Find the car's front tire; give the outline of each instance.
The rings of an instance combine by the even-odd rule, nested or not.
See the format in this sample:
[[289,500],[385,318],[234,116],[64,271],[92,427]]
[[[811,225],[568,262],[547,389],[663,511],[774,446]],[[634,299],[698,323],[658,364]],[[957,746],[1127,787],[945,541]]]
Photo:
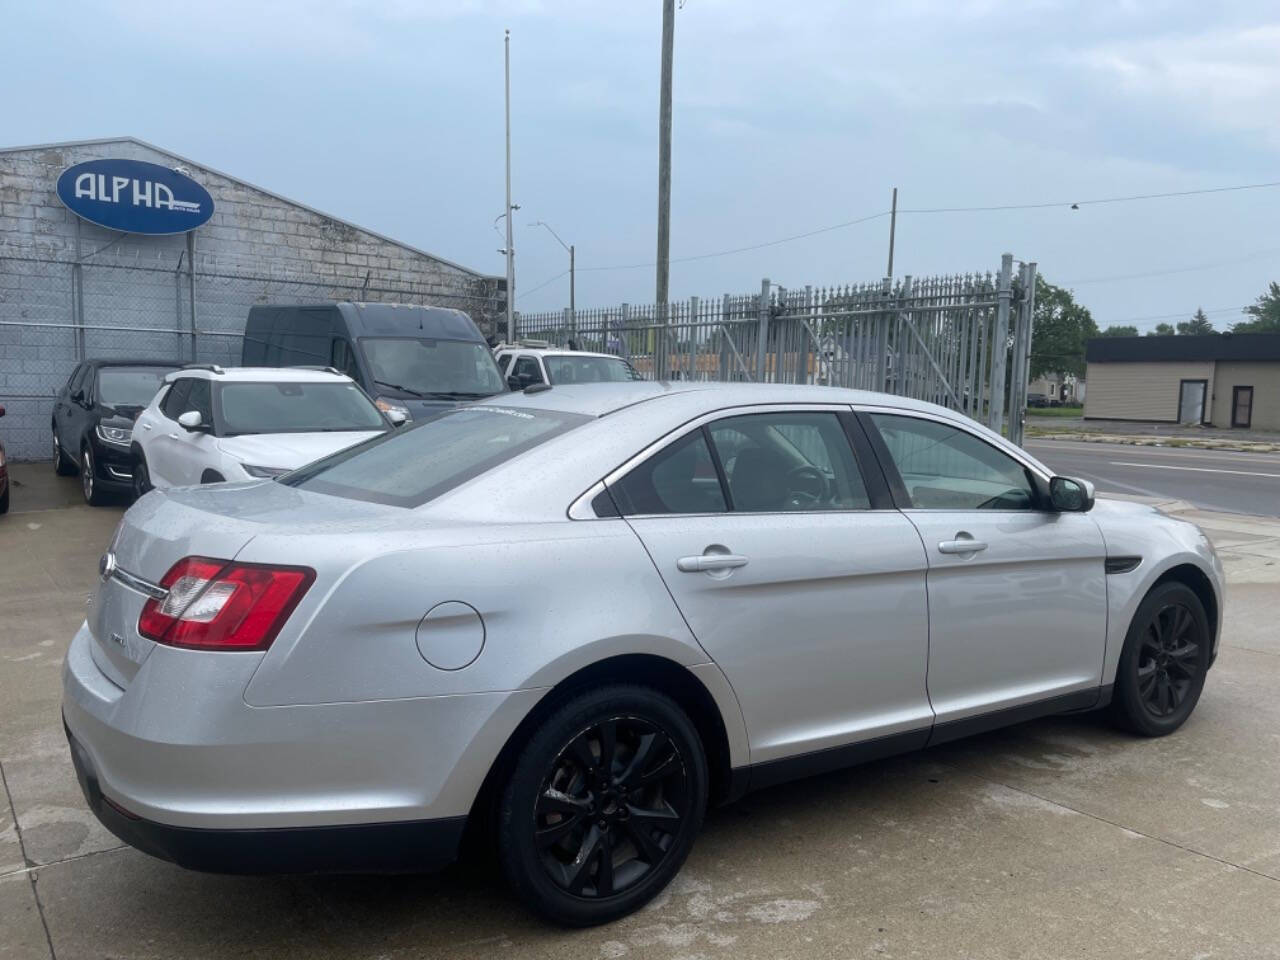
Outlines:
[[1128,632],[1118,666],[1111,713],[1119,725],[1132,732],[1146,736],[1164,736],[1177,730],[1194,710],[1203,689],[1210,660],[1212,633],[1202,603],[1194,591],[1183,583],[1173,581],[1156,585],[1139,605]]
[[498,813],[499,858],[506,878],[518,896],[541,916],[566,925],[587,926],[608,922],[636,910],[657,895],[677,873],[689,853],[706,810],[709,776],[702,742],[689,717],[673,700],[652,688],[616,684],[580,694],[560,706],[529,737],[502,793]]

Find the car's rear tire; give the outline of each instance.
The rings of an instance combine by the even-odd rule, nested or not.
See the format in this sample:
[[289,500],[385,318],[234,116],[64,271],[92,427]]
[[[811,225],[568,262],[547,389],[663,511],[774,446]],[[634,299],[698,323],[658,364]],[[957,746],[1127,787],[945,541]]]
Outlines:
[[1177,730],[1194,710],[1203,689],[1210,660],[1212,633],[1203,605],[1195,592],[1183,583],[1171,581],[1154,587],[1139,605],[1128,631],[1118,666],[1111,708],[1113,718],[1123,728],[1143,736],[1164,736]]
[[76,473],[75,464],[67,458],[65,453],[62,449],[55,429],[52,434],[53,464],[56,475],[61,476],[70,476]]
[[151,473],[147,469],[147,459],[146,454],[139,450],[133,460],[133,500],[140,500],[153,490],[151,484]]
[[673,700],[650,687],[613,685],[577,695],[558,708],[529,736],[498,803],[498,853],[504,874],[516,894],[542,917],[571,926],[590,926],[614,920],[639,908],[660,892],[680,869],[700,828],[707,803],[709,776],[703,746],[691,720]]
[[87,504],[91,506],[100,506],[106,502],[106,498],[97,481],[91,450],[87,444],[81,450],[81,469],[82,493]]

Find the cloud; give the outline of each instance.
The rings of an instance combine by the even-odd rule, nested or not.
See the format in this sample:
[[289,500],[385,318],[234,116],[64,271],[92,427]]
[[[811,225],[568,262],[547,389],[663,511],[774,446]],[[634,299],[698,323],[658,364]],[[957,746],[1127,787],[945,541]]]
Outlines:
[[1117,99],[1128,98],[1166,115],[1176,115],[1192,125],[1250,135],[1280,149],[1280,126],[1275,121],[1280,112],[1280,24],[1257,26],[1146,38],[1096,45],[1066,59],[1093,74],[1096,81],[1109,87]]

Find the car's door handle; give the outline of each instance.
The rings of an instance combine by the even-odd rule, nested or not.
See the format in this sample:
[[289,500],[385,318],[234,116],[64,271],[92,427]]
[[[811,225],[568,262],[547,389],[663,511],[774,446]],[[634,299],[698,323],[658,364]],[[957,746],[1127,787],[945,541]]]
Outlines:
[[939,542],[938,547],[939,552],[945,554],[962,554],[975,553],[987,549],[987,543],[968,537],[962,537],[957,539]]
[[682,572],[694,573],[736,569],[744,566],[749,562],[746,556],[730,554],[704,554],[696,556],[685,557],[677,559],[677,568]]
[[169,439],[178,440],[179,438],[178,434],[174,433],[169,433],[168,436]]
[[143,423],[142,425],[143,429],[149,431],[153,429],[152,425],[148,423]]

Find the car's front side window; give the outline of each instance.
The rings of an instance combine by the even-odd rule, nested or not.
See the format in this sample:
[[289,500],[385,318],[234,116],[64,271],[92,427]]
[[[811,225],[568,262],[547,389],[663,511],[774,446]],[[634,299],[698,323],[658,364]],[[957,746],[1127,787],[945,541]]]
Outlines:
[[168,419],[176,421],[179,416],[188,409],[185,405],[193,382],[193,378],[185,377],[174,380],[161,405],[162,412]]
[[952,510],[1033,510],[1038,508],[1038,497],[1028,469],[1016,460],[980,438],[961,429],[932,420],[899,415],[874,413],[869,416],[882,439],[913,508]]

